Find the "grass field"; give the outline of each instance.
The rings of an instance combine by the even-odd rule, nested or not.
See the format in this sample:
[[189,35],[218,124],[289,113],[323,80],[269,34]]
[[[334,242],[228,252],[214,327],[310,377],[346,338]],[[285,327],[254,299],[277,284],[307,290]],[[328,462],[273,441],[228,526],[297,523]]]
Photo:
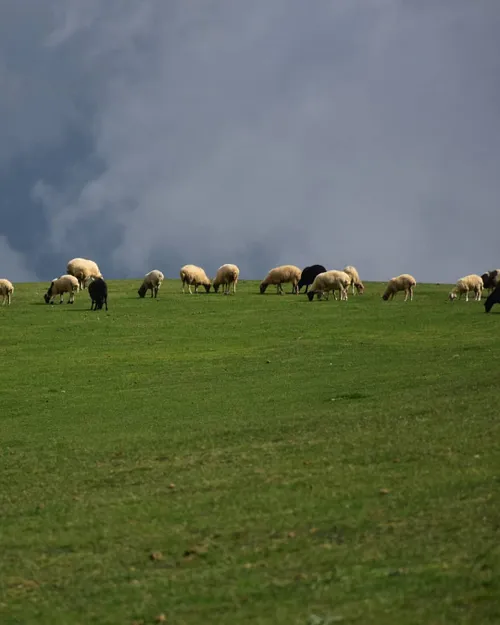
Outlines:
[[90,312],[88,292],[78,293],[75,305],[46,306],[41,298],[48,284],[17,284],[11,308],[1,306],[0,429],[0,621],[1,625],[151,624],[164,615],[167,624],[323,625],[337,623],[411,625],[500,623],[500,432],[498,410],[500,309],[486,316],[482,303],[446,302],[448,286],[417,284],[413,303],[381,301],[382,284],[367,284],[367,294],[344,301],[308,302],[305,296],[258,295],[258,282],[241,282],[236,296],[179,294],[179,281],[164,281],[159,300],[137,299],[139,280],[109,282],[109,312]]

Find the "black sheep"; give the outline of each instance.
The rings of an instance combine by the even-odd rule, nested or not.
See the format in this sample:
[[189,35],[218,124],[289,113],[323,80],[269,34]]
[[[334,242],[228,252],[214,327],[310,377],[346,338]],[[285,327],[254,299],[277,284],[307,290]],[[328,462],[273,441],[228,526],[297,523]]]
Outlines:
[[309,286],[313,283],[317,275],[326,271],[326,269],[324,266],[316,264],[311,266],[305,267],[302,271],[301,277],[297,287],[299,291],[303,286],[307,286],[305,292],[307,294]]
[[481,277],[483,281],[484,289],[491,292],[496,287],[499,282],[500,275],[500,271],[496,268],[495,270],[489,271],[482,274]]
[[90,283],[88,287],[88,291],[92,301],[91,306],[91,310],[101,310],[105,303],[106,312],[108,310],[107,299],[108,291],[106,282],[101,278],[97,278]]
[[500,285],[497,285],[495,289],[493,291],[487,298],[484,304],[486,314],[487,313],[489,313],[491,309],[494,304],[500,304]]

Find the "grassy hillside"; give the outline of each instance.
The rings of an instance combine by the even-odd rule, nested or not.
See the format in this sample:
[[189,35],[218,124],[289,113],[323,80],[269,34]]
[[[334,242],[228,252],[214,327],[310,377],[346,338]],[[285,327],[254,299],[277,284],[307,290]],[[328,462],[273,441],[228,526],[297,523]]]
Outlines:
[[179,294],[179,281],[165,281],[158,300],[136,298],[139,280],[110,282],[109,312],[90,312],[87,292],[77,294],[75,306],[44,305],[42,296],[47,284],[17,284],[12,306],[0,308],[1,353],[0,394],[0,621],[3,625],[148,624],[164,613],[167,624],[272,625],[346,623],[396,625],[500,623],[500,562],[499,502],[500,434],[498,404],[500,314],[485,315],[482,303],[446,302],[448,286],[417,285],[413,303],[381,301],[382,284],[367,284],[367,294],[344,301],[308,302],[305,296],[258,295],[258,283],[242,282],[236,296]]

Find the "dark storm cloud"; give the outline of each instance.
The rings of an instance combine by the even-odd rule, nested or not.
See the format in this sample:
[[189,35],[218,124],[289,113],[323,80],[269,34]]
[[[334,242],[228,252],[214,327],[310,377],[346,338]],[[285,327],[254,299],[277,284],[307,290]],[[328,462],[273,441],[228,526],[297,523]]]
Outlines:
[[365,279],[385,280],[400,272],[411,272],[418,280],[445,281],[500,265],[495,238],[499,191],[500,88],[498,78],[500,7],[496,0],[470,1],[339,0],[306,3],[301,0],[209,1],[55,0],[43,2],[3,2],[0,8],[0,166],[1,204],[0,272],[15,279],[48,279],[63,271],[69,256],[94,257],[108,277],[138,276],[156,266],[172,277],[185,262],[202,264],[211,275],[224,262],[237,262],[244,277],[260,278],[270,266],[283,263],[303,265],[318,262],[332,268],[354,263]]

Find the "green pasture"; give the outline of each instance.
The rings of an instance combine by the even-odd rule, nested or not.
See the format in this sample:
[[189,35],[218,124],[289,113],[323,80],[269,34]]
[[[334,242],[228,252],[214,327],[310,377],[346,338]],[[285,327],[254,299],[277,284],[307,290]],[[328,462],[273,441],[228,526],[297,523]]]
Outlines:
[[158,300],[137,298],[138,281],[109,281],[109,311],[91,312],[87,290],[77,294],[75,305],[46,305],[42,300],[47,284],[16,284],[11,307],[0,307],[0,625],[147,625],[162,621],[170,625],[325,625],[334,623],[368,625],[500,624],[500,411],[498,406],[500,306],[486,316],[481,302],[446,301],[450,285],[417,284],[414,302],[381,301],[384,284],[367,283],[364,296],[349,296],[348,302],[309,300],[303,295],[276,296],[274,286],[260,296],[257,282],[240,282],[236,296],[217,294],[181,295],[179,280],[164,281]]

